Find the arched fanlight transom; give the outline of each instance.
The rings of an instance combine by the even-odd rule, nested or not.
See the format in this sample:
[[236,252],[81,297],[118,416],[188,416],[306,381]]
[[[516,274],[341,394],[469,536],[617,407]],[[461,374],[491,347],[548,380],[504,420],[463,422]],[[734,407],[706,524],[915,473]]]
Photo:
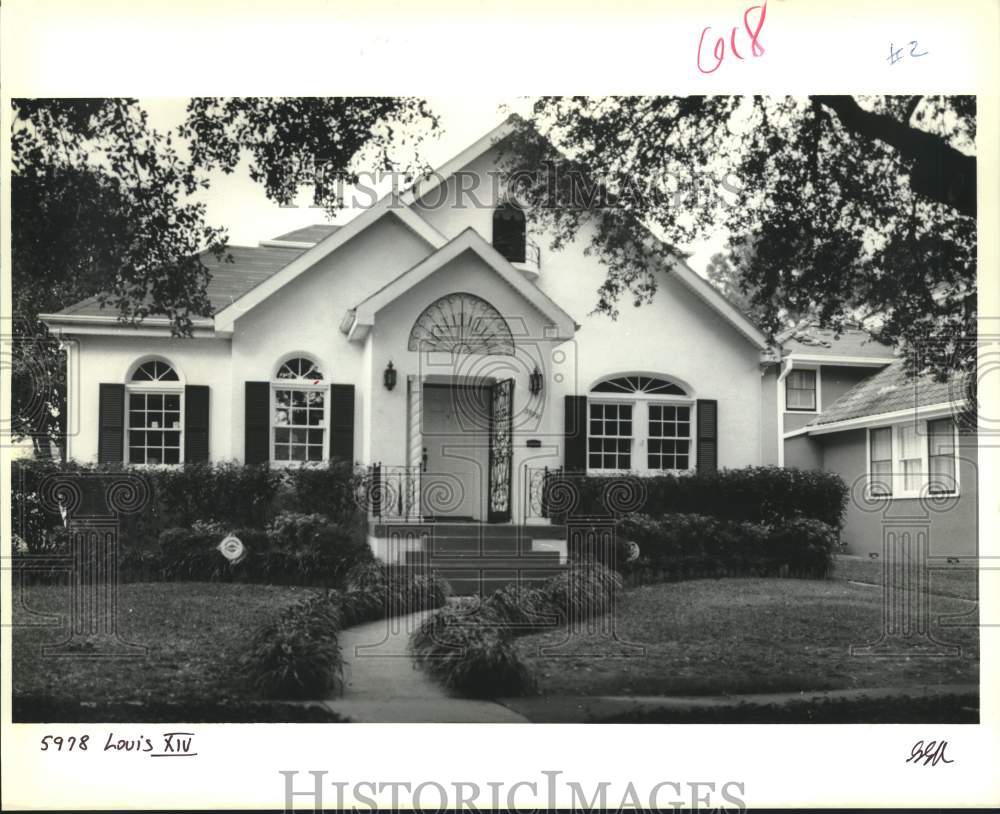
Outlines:
[[438,299],[425,309],[415,321],[408,340],[408,349],[423,351],[445,351],[453,353],[471,353],[489,355],[514,355],[514,340],[508,324],[501,314],[487,301],[470,293],[454,293]]
[[605,379],[594,386],[591,392],[602,393],[613,393],[687,396],[686,391],[678,385],[663,378],[639,375],[630,375]]
[[295,357],[284,362],[279,368],[277,374],[277,379],[290,380],[300,380],[315,381],[324,379],[323,374],[313,361],[305,357]]
[[132,375],[131,381],[136,382],[175,382],[179,381],[179,376],[172,366],[167,362],[160,360],[149,360],[139,365]]

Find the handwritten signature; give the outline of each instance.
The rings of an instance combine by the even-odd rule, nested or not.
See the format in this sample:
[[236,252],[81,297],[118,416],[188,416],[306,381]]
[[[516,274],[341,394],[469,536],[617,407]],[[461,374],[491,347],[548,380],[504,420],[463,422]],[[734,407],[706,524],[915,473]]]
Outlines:
[[[749,52],[752,57],[762,57],[766,50],[759,41],[759,36],[765,20],[767,4],[765,0],[764,4],[748,7],[743,14],[743,25],[749,40]],[[720,67],[725,57],[726,43],[725,38],[721,36],[717,38],[713,50],[716,65],[707,69],[702,66],[702,50],[706,34],[711,27],[707,26],[702,31],[699,39],[696,62],[699,71],[704,74],[711,74]],[[729,41],[730,50],[736,58],[744,61],[744,57],[737,48],[737,36],[738,26],[734,26],[731,30]],[[751,28],[750,14],[759,9],[755,27]]]
[[939,763],[948,764],[955,762],[946,756],[947,740],[938,741],[932,740],[928,742],[919,739],[913,746],[906,763],[928,766],[935,766]]

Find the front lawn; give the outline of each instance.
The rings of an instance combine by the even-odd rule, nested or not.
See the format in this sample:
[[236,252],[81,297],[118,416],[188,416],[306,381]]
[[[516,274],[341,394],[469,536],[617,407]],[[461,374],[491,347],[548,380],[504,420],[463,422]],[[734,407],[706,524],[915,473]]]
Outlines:
[[[134,583],[119,586],[119,631],[127,641],[147,647],[146,655],[136,658],[43,657],[42,645],[55,644],[66,638],[66,627],[24,626],[35,622],[15,598],[12,655],[16,721],[46,716],[36,710],[41,707],[66,720],[83,703],[81,718],[93,704],[99,705],[94,715],[108,714],[120,719],[122,709],[132,709],[132,720],[143,721],[185,711],[211,717],[206,705],[217,704],[229,709],[253,700],[234,666],[252,631],[276,615],[280,609],[315,591],[309,588],[247,584],[177,582],[169,583]],[[37,613],[69,614],[69,589],[57,586],[29,586],[23,589],[23,605]],[[247,714],[269,716],[269,712],[249,710]]]
[[[881,630],[882,590],[838,580],[754,579],[720,579],[665,583],[623,591],[614,619],[614,628],[620,641],[645,646],[645,654],[628,658],[614,657],[620,648],[598,636],[577,634],[567,643],[565,631],[553,631],[517,639],[518,653],[536,676],[542,695],[717,695],[978,683],[978,627],[931,627],[938,640],[962,645],[961,657],[944,658],[851,656],[850,646],[875,642]],[[965,613],[974,605],[960,599],[935,595],[930,598],[931,616]],[[556,648],[555,654],[541,655],[543,648]]]

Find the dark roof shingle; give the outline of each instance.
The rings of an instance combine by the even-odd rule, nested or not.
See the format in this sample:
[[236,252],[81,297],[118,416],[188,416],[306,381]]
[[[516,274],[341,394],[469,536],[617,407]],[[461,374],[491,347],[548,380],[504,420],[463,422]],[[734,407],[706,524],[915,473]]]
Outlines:
[[[287,265],[308,250],[289,248],[228,246],[228,252],[234,262],[219,261],[208,251],[200,255],[202,261],[209,269],[211,277],[207,287],[207,295],[215,314]],[[116,317],[116,312],[113,307],[102,308],[97,297],[89,297],[56,313],[65,316],[101,316]]]
[[274,241],[282,241],[311,243],[315,244],[321,241],[341,228],[341,226],[332,224],[315,224],[298,229],[292,231],[271,239]]
[[797,354],[820,356],[842,356],[872,358],[892,358],[894,354],[892,348],[873,339],[868,332],[856,328],[845,329],[837,339],[833,330],[819,328],[812,325],[795,329],[786,338],[779,337],[782,347],[782,355]]
[[825,411],[806,426],[814,427],[842,421],[961,400],[965,397],[964,378],[959,375],[947,382],[938,382],[928,375],[910,377],[905,373],[903,360],[898,360],[872,376],[857,384],[838,399]]

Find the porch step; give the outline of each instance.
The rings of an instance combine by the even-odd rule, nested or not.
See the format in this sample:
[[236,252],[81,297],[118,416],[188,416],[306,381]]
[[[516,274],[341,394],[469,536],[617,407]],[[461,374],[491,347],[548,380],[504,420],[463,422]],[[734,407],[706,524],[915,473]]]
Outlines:
[[408,565],[428,568],[448,581],[456,595],[486,595],[513,582],[534,585],[540,584],[562,572],[566,567],[559,564],[559,554],[555,551],[525,551],[519,554],[511,552],[451,551],[447,553],[410,551],[405,559]]

